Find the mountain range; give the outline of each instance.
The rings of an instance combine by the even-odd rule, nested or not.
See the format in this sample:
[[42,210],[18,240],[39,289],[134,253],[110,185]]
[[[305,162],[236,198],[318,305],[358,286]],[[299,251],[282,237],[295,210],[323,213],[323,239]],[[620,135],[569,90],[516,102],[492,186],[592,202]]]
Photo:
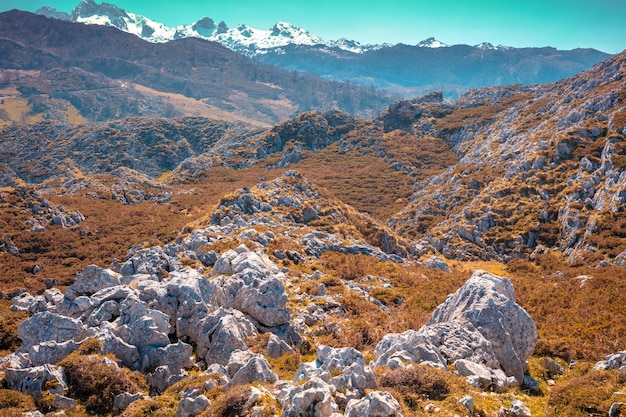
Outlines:
[[132,115],[161,115],[191,114],[231,114],[261,123],[271,124],[314,108],[325,110],[338,108],[364,116],[373,116],[392,100],[381,92],[347,83],[326,81],[315,75],[287,71],[257,62],[215,43],[196,38],[185,38],[166,43],[151,43],[111,27],[68,22],[16,10],[0,14],[0,30],[4,36],[0,39],[0,67],[11,71],[3,72],[3,79],[17,80],[12,96],[17,99],[63,100],[65,106],[91,120],[100,120]]
[[592,49],[578,49],[570,51],[560,51],[553,48],[514,48],[493,45],[487,42],[475,46],[463,45],[449,46],[433,38],[426,39],[413,46],[401,44],[365,45],[344,38],[334,41],[326,41],[304,29],[280,21],[268,30],[260,30],[242,24],[230,29],[223,21],[216,24],[211,18],[204,17],[192,24],[171,28],[142,16],[126,11],[108,3],[97,4],[92,0],[82,0],[71,14],[61,13],[50,7],[39,9],[38,13],[48,16],[78,22],[111,26],[133,34],[151,42],[164,42],[189,37],[201,38],[219,43],[232,50],[261,61],[292,71],[312,72],[330,80],[345,81],[365,86],[374,86],[408,98],[431,91],[443,90],[446,95],[454,99],[468,89],[484,86],[520,83],[531,84],[550,82],[575,74],[606,58],[609,55]]

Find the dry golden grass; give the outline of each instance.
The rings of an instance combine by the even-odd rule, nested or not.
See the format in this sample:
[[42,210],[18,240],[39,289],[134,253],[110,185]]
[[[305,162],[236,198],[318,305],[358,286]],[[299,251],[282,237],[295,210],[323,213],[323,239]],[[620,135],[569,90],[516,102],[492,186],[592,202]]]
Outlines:
[[258,121],[241,116],[234,113],[225,111],[199,100],[179,94],[168,92],[163,92],[138,84],[133,84],[132,88],[137,91],[144,94],[157,97],[172,105],[176,111],[180,112],[182,116],[196,116],[228,121],[239,121],[260,127],[268,127],[269,125],[263,124]]

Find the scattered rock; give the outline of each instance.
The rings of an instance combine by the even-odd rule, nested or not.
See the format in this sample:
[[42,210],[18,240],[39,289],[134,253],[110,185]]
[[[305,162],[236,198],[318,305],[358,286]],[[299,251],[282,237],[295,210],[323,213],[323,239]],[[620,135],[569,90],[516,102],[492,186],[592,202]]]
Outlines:
[[517,400],[512,400],[512,404],[510,408],[501,407],[498,416],[501,417],[532,417],[531,412],[521,401]]
[[389,417],[391,416],[402,417],[402,411],[400,406],[396,399],[388,392],[372,391],[364,397],[360,399],[353,399],[348,402],[345,411],[345,417],[358,417],[362,416],[375,417]]
[[36,399],[41,398],[43,386],[49,386],[54,387],[63,393],[67,391],[67,386],[64,372],[62,368],[47,364],[45,365],[22,369],[15,369],[9,368],[5,370],[5,380],[8,388],[14,390],[22,392],[31,395]]
[[180,401],[176,410],[175,417],[193,417],[200,413],[209,407],[210,403],[209,399],[195,390],[191,390],[183,393],[183,397]]
[[475,409],[474,398],[468,395],[463,397],[458,401],[469,411],[470,414],[473,414]]
[[75,411],[76,409],[76,400],[64,396],[59,394],[55,394],[52,402],[52,406],[56,409]]
[[597,362],[593,369],[596,370],[602,370],[617,369],[621,370],[626,371],[626,351],[622,351],[607,356],[604,361]]
[[128,392],[124,392],[124,393],[116,395],[114,399],[113,409],[120,411],[125,410],[129,405],[138,400],[144,398],[143,394],[139,393],[135,393],[133,394]]

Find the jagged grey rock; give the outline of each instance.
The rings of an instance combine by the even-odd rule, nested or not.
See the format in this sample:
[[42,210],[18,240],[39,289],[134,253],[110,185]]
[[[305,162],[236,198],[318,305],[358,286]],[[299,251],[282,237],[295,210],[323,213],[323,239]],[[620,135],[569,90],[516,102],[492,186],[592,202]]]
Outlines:
[[546,370],[548,374],[548,376],[552,377],[554,376],[561,375],[565,372],[564,368],[553,359],[549,357],[545,357],[541,359],[540,363]]
[[156,368],[154,372],[148,375],[147,379],[151,389],[159,393],[163,392],[171,385],[183,379],[189,375],[183,370],[176,370],[173,373],[169,366],[164,365]]
[[468,395],[463,397],[458,401],[469,411],[471,415],[472,414],[474,413],[475,405],[473,397],[472,397]]
[[79,295],[91,295],[102,289],[120,285],[120,279],[121,275],[109,269],[105,269],[95,265],[89,265],[84,269],[79,278],[68,287],[65,294],[70,300],[74,300]]
[[125,410],[129,405],[138,400],[144,397],[142,393],[134,393],[124,392],[124,393],[116,395],[114,399],[113,409],[120,411]]
[[481,364],[462,359],[455,361],[454,364],[458,374],[462,376],[473,378],[478,380],[479,388],[487,389],[494,387],[499,392],[505,392],[509,387],[509,382],[506,376],[502,370],[489,368]]
[[402,417],[402,411],[400,406],[396,399],[388,392],[374,391],[369,393],[364,397],[360,399],[353,399],[349,401],[345,409],[345,417],[358,417],[362,416],[375,417],[389,417],[393,416],[398,417]]
[[184,393],[179,403],[174,417],[191,417],[195,416],[203,411],[209,407],[210,403],[209,399],[205,396],[200,393],[196,390],[189,390]]
[[276,358],[280,357],[286,353],[293,353],[293,349],[283,340],[274,334],[270,334],[267,347],[268,352],[268,356],[272,358]]
[[267,360],[263,355],[257,354],[247,354],[244,352],[234,352],[231,356],[227,369],[231,377],[229,385],[243,385],[255,382],[267,382],[272,383],[278,380],[277,376],[271,369]]
[[523,381],[524,372],[527,367],[527,358],[534,348],[537,338],[537,331],[535,323],[525,310],[515,302],[515,293],[511,281],[507,278],[497,276],[484,271],[476,271],[468,281],[455,293],[449,296],[443,304],[437,307],[430,320],[429,325],[456,321],[463,322],[470,322],[491,344],[499,365],[503,369],[507,376],[513,376],[520,385]]
[[52,401],[52,406],[56,409],[75,411],[76,409],[76,400],[59,394],[55,394]]
[[389,334],[383,337],[375,349],[376,359],[372,366],[387,366],[393,369],[405,366],[410,363],[419,363],[446,370],[448,364],[460,359],[465,359],[491,367],[495,367],[498,363],[490,342],[482,336],[470,322],[450,322],[421,327],[419,331],[409,330],[401,334]]
[[29,347],[28,352],[29,358],[33,366],[38,366],[46,364],[54,364],[62,360],[74,351],[78,346],[80,345],[72,340],[70,340],[60,343],[53,341],[48,341]]
[[304,415],[311,415],[317,417],[323,417],[330,416],[338,412],[339,408],[333,398],[335,388],[318,378],[314,377],[300,385],[289,384],[278,392],[277,398],[281,403],[283,410],[283,417],[296,417]]
[[511,404],[510,408],[501,407],[501,408],[498,414],[499,417],[532,417],[531,412],[525,405],[525,404],[518,400],[514,399]]
[[593,369],[596,370],[601,370],[618,369],[626,372],[626,351],[622,351],[606,356],[605,360],[597,362]]
[[41,397],[42,390],[45,384],[49,381],[61,392],[67,392],[67,385],[63,368],[48,364],[40,366],[23,369],[14,369],[10,368],[5,370],[5,380],[8,388],[14,390],[19,391],[32,396],[37,399]]
[[80,320],[75,319],[57,314],[45,311],[36,314],[28,319],[18,326],[18,336],[22,341],[22,349],[28,349],[33,346],[49,341],[54,341],[58,343],[62,343],[70,340],[79,341],[84,338],[85,328]]
[[320,344],[316,350],[316,360],[312,362],[305,362],[300,365],[294,376],[294,382],[303,381],[308,379],[317,378],[332,385],[335,389],[356,396],[362,396],[365,390],[375,388],[376,384],[375,376],[371,368],[365,364],[364,356],[354,348],[334,348]]
[[240,312],[236,310],[220,308],[214,313],[207,316],[203,321],[199,336],[196,342],[198,356],[202,357],[207,364],[217,363],[225,366],[228,362],[232,353],[237,350],[246,350],[246,338],[254,336],[258,334],[254,325]]

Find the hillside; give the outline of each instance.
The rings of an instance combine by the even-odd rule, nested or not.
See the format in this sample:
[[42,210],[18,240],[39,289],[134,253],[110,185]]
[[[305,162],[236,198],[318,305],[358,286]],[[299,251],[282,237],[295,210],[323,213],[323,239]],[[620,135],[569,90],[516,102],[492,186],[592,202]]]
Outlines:
[[[283,71],[270,66],[259,64],[220,45],[195,38],[187,38],[162,44],[150,43],[114,28],[62,21],[15,10],[0,14],[0,30],[3,35],[0,45],[0,68],[7,70],[45,71],[23,88],[22,97],[26,99],[43,94],[70,102],[85,117],[95,120],[103,120],[130,115],[154,114],[169,115],[184,111],[171,101],[166,106],[162,97],[146,109],[138,108],[146,105],[132,95],[148,95],[145,90],[126,89],[129,82],[165,93],[176,93],[202,102],[207,106],[266,124],[275,123],[301,112],[313,109],[327,110],[339,108],[357,115],[372,117],[390,102],[386,96],[373,90],[342,83],[325,81],[314,75]],[[105,115],[93,114],[92,95],[79,94],[76,90],[93,90],[95,84],[107,84],[109,91],[100,87],[96,93],[112,103],[110,113]],[[61,75],[71,67],[77,67],[87,72],[63,77],[76,86],[69,92],[49,78],[57,74],[48,72],[62,67]],[[102,79],[102,75],[111,80]]]
[[[552,416],[624,415],[626,351],[625,225],[626,188],[626,52],[567,79],[545,85],[492,87],[471,90],[452,103],[439,92],[393,103],[372,118],[362,118],[340,110],[307,111],[268,127],[204,117],[127,117],[92,124],[58,119],[6,124],[0,131],[0,350],[0,408],[9,415],[63,410],[67,416],[107,415],[140,416],[304,415],[353,417],[358,415],[413,416],[439,415]],[[11,71],[4,88],[17,91],[42,73],[25,68]],[[70,80],[88,70],[72,69]],[[104,89],[107,77],[97,80]]]
[[378,88],[383,88],[407,98],[442,89],[447,97],[457,98],[469,89],[487,86],[499,86],[513,84],[534,84],[554,82],[589,68],[610,55],[591,49],[579,49],[564,51],[553,48],[483,48],[479,46],[457,45],[434,48],[425,46],[399,44],[357,54],[335,48],[321,48],[294,45],[254,57],[259,61],[291,70],[312,72],[331,80],[347,81],[362,85],[372,85]]

